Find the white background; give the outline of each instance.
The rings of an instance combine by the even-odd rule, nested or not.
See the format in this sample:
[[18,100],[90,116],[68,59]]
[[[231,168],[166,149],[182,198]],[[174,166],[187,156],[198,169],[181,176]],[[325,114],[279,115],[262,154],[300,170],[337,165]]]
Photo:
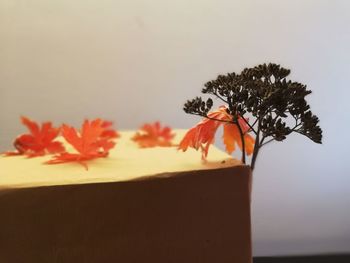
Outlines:
[[101,117],[115,121],[118,128],[136,128],[145,121],[159,120],[174,127],[187,128],[199,120],[182,112],[182,105],[186,100],[199,95],[203,83],[214,78],[220,73],[239,71],[246,67],[265,62],[276,62],[292,70],[291,79],[307,84],[313,92],[308,99],[315,114],[319,116],[324,133],[324,145],[316,145],[303,136],[293,135],[283,143],[269,144],[261,153],[254,175],[253,216],[254,255],[301,254],[339,252],[350,252],[350,182],[349,139],[350,15],[350,1],[333,1],[292,0],[288,1],[178,0],[58,0],[0,0],[0,150],[9,149],[14,137],[25,130],[19,123],[19,115],[25,115],[40,121],[51,120],[58,124],[62,122],[79,125],[84,117]]

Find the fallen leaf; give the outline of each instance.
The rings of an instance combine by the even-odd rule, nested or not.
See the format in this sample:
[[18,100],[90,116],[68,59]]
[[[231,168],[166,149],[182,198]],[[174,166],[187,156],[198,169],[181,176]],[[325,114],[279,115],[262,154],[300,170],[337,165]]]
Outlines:
[[87,170],[88,169],[87,165],[85,161],[91,160],[96,158],[107,157],[110,149],[112,149],[115,145],[114,139],[120,136],[115,130],[109,129],[112,123],[104,121],[100,119],[96,119],[91,121],[85,119],[80,133],[74,128],[70,126],[64,124],[62,127],[62,135],[67,142],[73,146],[77,153],[73,153],[65,152],[59,154],[55,156],[50,160],[45,163],[48,164],[58,164],[70,162],[77,162],[84,166]]
[[30,133],[21,135],[16,138],[14,142],[14,146],[16,149],[16,151],[8,152],[4,152],[5,156],[24,155],[29,157],[33,157],[42,156],[46,154],[54,154],[62,152],[65,150],[61,142],[55,140],[59,134],[60,130],[59,128],[54,128],[51,122],[45,122],[41,124],[41,127],[35,122],[26,117],[21,117],[21,123],[27,127]]
[[[239,130],[236,124],[230,123],[232,120],[232,116],[228,114],[226,106],[221,106],[218,110],[210,112],[207,116],[209,118],[205,118],[195,126],[188,130],[184,137],[181,141],[178,148],[180,150],[186,151],[189,147],[193,148],[197,150],[200,149],[202,153],[202,159],[205,160],[208,154],[209,149],[210,145],[214,143],[215,135],[219,127],[223,125],[224,129],[223,136],[223,143],[224,141],[226,151],[230,154],[236,149],[236,144],[242,150],[242,144]],[[249,127],[241,117],[238,122],[243,132],[246,152],[248,155],[252,154],[254,146],[254,138],[248,134],[249,130]]]
[[162,147],[166,147],[173,146],[172,142],[171,142],[175,135],[172,131],[170,127],[166,126],[165,127],[161,127],[160,122],[154,122],[156,123],[152,123],[144,124],[140,129],[131,139],[137,143],[142,148],[147,148],[159,146]]

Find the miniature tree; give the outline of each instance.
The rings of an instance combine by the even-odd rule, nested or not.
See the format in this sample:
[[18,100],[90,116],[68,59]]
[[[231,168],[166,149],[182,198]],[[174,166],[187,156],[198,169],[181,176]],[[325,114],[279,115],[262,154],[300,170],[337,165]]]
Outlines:
[[[242,155],[242,162],[246,164],[246,150],[244,137],[245,133],[250,132],[255,135],[255,141],[250,166],[253,171],[261,147],[273,141],[283,141],[290,134],[294,132],[304,135],[316,143],[321,143],[322,139],[322,131],[318,124],[319,120],[311,111],[305,97],[312,92],[306,89],[306,85],[297,82],[293,82],[287,78],[290,73],[290,70],[283,68],[279,65],[270,63],[244,69],[240,74],[232,73],[225,75],[219,75],[215,80],[207,82],[201,92],[218,99],[226,105],[225,109],[231,118],[228,122],[235,124],[238,128],[240,134]],[[187,101],[184,106],[184,111],[189,114],[197,115],[217,121],[222,121],[222,119],[217,119],[207,116],[213,105],[213,98],[203,99],[197,96],[195,99]],[[242,128],[241,119],[250,128],[246,131]]]

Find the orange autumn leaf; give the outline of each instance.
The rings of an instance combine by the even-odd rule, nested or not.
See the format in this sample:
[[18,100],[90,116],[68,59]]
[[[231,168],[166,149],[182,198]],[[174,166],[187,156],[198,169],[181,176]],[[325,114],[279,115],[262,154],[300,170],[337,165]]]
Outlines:
[[193,127],[187,132],[182,140],[179,145],[179,149],[186,151],[188,147],[193,148],[197,150],[200,149],[202,153],[202,159],[206,159],[210,145],[215,142],[214,141],[215,134],[220,125],[224,123],[224,122],[212,120],[210,118],[218,119],[224,121],[229,121],[231,116],[227,114],[225,107],[220,107],[219,110],[211,112],[208,115],[209,118],[204,118],[200,123]]
[[120,134],[115,130],[110,127],[114,124],[111,122],[107,121],[103,121],[101,126],[104,129],[100,136],[99,140],[98,141],[99,146],[106,152],[107,152],[112,148],[115,146],[115,143],[111,140],[120,137]]
[[172,131],[170,127],[166,126],[165,127],[161,127],[161,125],[158,121],[154,123],[144,124],[140,129],[131,139],[137,143],[142,148],[147,148],[159,146],[162,147],[168,147],[173,145],[172,142],[171,142],[175,135]]
[[239,138],[239,133],[238,129],[231,128],[234,126],[229,124],[228,125],[224,125],[223,129],[223,140],[225,147],[226,152],[230,154],[235,151],[236,147],[235,145],[236,143],[236,138]]
[[[230,154],[236,149],[235,145],[239,145],[238,146],[242,151],[243,145],[242,147],[242,142],[239,130],[236,124],[225,123],[224,126],[223,136],[223,140],[225,147],[226,152]],[[249,133],[248,135],[249,127],[241,117],[240,117],[238,121],[244,135],[245,148],[246,152],[247,155],[251,155],[253,152],[255,140]]]
[[[228,123],[232,120],[232,116],[228,114],[226,106],[221,106],[218,110],[211,112],[206,116],[209,118],[205,118],[199,123],[188,131],[180,143],[178,149],[185,151],[190,147],[196,149],[196,150],[200,149],[202,152],[202,159],[205,160],[208,154],[209,149],[210,145],[214,143],[214,140],[217,129],[222,125],[224,126],[223,141],[226,147],[226,151],[230,154],[236,149],[236,144],[242,150],[242,145],[239,130],[236,124]],[[238,122],[244,134],[244,139],[246,152],[248,155],[252,154],[254,145],[254,138],[248,134],[249,127],[241,117]]]
[[14,142],[14,146],[16,149],[16,151],[8,152],[4,152],[5,156],[24,155],[29,157],[33,157],[42,156],[46,154],[53,154],[61,152],[65,150],[61,142],[55,140],[58,135],[61,129],[53,127],[51,122],[43,122],[40,127],[38,123],[33,121],[26,117],[21,117],[21,122],[28,128],[29,132],[28,134],[24,134],[17,137]]
[[48,164],[57,164],[71,162],[77,162],[84,166],[87,170],[88,168],[84,161],[90,160],[103,157],[107,157],[110,149],[112,149],[115,145],[114,139],[120,136],[115,130],[109,129],[112,123],[104,121],[100,119],[96,119],[91,121],[85,119],[80,133],[74,128],[70,126],[64,124],[62,127],[62,135],[67,142],[73,146],[77,153],[73,153],[65,152],[59,154],[55,156],[50,160],[45,163]]

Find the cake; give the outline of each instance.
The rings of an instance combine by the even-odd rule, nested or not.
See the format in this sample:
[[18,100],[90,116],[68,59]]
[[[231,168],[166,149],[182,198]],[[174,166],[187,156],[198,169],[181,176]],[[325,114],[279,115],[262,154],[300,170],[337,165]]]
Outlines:
[[[160,147],[141,149],[130,139],[134,132],[125,130],[108,157],[90,161],[88,172],[79,164],[44,165],[44,161],[48,160],[47,156],[35,158],[15,157],[0,157],[0,262],[12,263],[71,262],[109,262],[196,263],[229,262],[246,263],[251,262],[250,198],[251,169],[213,146],[205,163],[200,160],[200,153],[191,149],[186,152],[180,152],[174,147]],[[177,136],[174,140],[179,141],[186,131],[175,130]]]

